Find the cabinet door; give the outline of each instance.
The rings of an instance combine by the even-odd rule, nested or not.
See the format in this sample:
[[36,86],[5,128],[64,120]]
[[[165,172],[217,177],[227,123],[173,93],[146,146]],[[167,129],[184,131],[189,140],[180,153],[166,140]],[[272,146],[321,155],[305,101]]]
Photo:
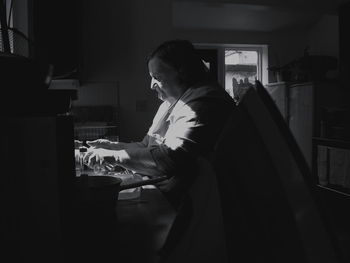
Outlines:
[[279,82],[277,83],[273,83],[266,85],[266,89],[269,93],[272,99],[273,99],[281,113],[285,120],[288,122],[288,91],[287,86],[285,82]]
[[5,128],[0,131],[1,145],[0,153],[2,164],[2,186],[0,202],[1,210],[0,228],[3,252],[11,257],[12,262],[45,262],[62,263],[62,240],[67,241],[65,225],[71,219],[68,212],[74,196],[74,160],[73,121],[71,116],[52,117],[48,116],[33,116],[27,117],[17,116],[1,118]]
[[302,84],[291,85],[289,91],[289,111],[290,117],[289,122],[289,126],[309,166],[311,169],[312,157],[312,146],[313,124],[313,92],[314,88],[312,83],[304,83]]

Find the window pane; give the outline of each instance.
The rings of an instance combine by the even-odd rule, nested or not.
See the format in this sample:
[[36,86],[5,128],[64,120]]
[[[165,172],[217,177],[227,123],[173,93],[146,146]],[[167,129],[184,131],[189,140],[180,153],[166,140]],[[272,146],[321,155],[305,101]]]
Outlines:
[[225,49],[225,90],[234,98],[239,99],[251,84],[254,84],[257,78],[258,60],[258,51],[249,51],[230,49]]

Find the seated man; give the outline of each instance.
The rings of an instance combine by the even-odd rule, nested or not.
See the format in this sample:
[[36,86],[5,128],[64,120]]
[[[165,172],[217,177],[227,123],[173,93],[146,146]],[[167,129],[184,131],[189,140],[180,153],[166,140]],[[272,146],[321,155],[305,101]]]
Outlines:
[[199,156],[208,157],[212,151],[217,138],[230,112],[234,106],[234,100],[217,83],[212,80],[208,70],[190,42],[182,40],[175,40],[164,43],[151,53],[148,59],[148,67],[151,78],[151,89],[156,91],[159,99],[163,101],[156,114],[147,134],[142,141],[133,143],[113,142],[101,139],[87,143],[91,146],[85,158],[90,166],[97,162],[101,162],[109,157],[114,157],[114,163],[127,169],[151,177],[167,175],[169,179],[158,186],[175,206],[180,204],[184,193],[196,176],[197,167],[196,160]]
[[86,163],[91,167],[98,163],[107,163],[120,166],[137,173],[151,177],[157,177],[167,175],[167,179],[157,185],[178,212],[162,251],[163,260],[167,262],[212,262],[225,262],[225,249],[218,190],[216,184],[216,176],[210,165],[210,158],[217,140],[235,104],[233,100],[218,83],[212,80],[210,73],[190,42],[185,40],[174,40],[163,43],[151,53],[147,61],[149,73],[151,77],[151,89],[156,91],[159,99],[163,101],[159,108],[147,133],[142,141],[133,143],[113,142],[102,139],[88,142],[90,147],[84,158]]

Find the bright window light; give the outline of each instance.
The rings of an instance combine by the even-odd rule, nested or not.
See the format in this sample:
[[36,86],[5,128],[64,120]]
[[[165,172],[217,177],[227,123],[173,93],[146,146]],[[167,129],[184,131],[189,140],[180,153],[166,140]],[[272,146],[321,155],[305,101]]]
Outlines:
[[255,80],[259,80],[264,84],[268,83],[268,45],[232,44],[204,44],[198,43],[194,46],[200,50],[216,50],[217,59],[218,74],[217,78],[219,82],[232,97],[238,99],[241,97],[248,87],[255,83]]

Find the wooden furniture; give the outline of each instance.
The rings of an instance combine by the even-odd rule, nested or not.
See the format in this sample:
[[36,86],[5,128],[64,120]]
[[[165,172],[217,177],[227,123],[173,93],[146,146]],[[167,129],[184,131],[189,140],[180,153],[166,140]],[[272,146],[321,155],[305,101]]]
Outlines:
[[314,151],[313,166],[318,168],[314,170],[314,178],[317,183],[323,187],[332,189],[336,191],[339,191],[350,196],[350,141],[338,140],[334,139],[322,138],[321,137],[317,138],[313,138]]
[[[61,262],[60,247],[62,233],[61,222],[64,216],[62,212],[70,201],[71,191],[75,174],[74,165],[73,119],[67,114],[71,102],[76,96],[75,92],[70,90],[50,90],[26,92],[7,90],[7,94],[17,92],[16,101],[12,107],[3,107],[1,111],[1,128],[0,135],[2,146],[0,150],[1,159],[3,163],[2,170],[2,178],[0,200],[1,211],[0,229],[1,253],[4,258],[8,258],[12,262],[34,261],[39,262]],[[9,99],[14,97],[4,96]]]
[[349,183],[350,175],[350,141],[344,141],[344,140],[315,137],[313,140],[313,166],[317,168],[313,172],[313,177],[318,187],[317,189],[319,198],[333,232],[335,233],[336,239],[344,254],[344,262],[349,262],[350,258],[350,253],[349,249],[350,245],[350,210],[348,209],[350,202],[350,187]]
[[[329,173],[329,157],[332,156],[332,163],[336,162],[333,157],[341,158],[337,162],[348,162],[347,151],[343,150],[348,148],[349,135],[346,134],[347,127],[343,127],[346,120],[339,124],[340,120],[335,120],[334,113],[342,114],[341,118],[346,118],[346,111],[340,109],[342,102],[341,94],[334,83],[320,83],[316,82],[298,83],[279,82],[266,85],[266,89],[276,104],[283,116],[305,157],[309,166],[313,171],[315,183],[324,186],[328,184],[334,186],[334,189],[339,190],[339,186],[350,189],[350,184],[346,182],[341,183],[337,182],[329,183],[330,178],[325,179],[325,173]],[[331,171],[332,175],[332,179],[340,177],[333,173],[347,173],[348,164],[343,166]],[[332,115],[331,117],[326,117]]]
[[118,202],[117,211],[119,227],[120,243],[120,251],[123,256],[122,257],[128,262],[155,262],[159,258],[159,254],[169,231],[174,218],[175,218],[176,212],[171,206],[160,191],[154,188],[143,188],[140,200],[124,200]]
[[338,262],[339,253],[332,243],[332,236],[319,208],[310,170],[291,132],[279,111],[264,88],[257,85],[255,89],[248,90],[232,116],[217,146],[214,163],[218,176],[219,190],[222,196],[222,206],[229,258],[229,262],[236,260],[244,262]]
[[277,83],[272,83],[265,85],[266,90],[268,91],[271,97],[276,104],[282,115],[285,119],[288,124],[289,122],[289,92],[288,83],[286,82],[275,82]]
[[320,137],[322,130],[322,113],[325,108],[334,107],[338,107],[343,104],[343,99],[342,94],[336,82],[326,81],[322,82],[305,82],[301,83],[289,82],[285,82],[271,83],[265,86],[266,89],[280,110],[293,134],[306,159],[310,169],[314,169],[316,167],[312,167],[312,160],[313,156],[312,152],[313,146],[313,137]]
[[[348,249],[350,245],[350,227],[348,223],[350,220],[350,213],[348,208],[350,200],[349,197],[350,192],[349,183],[349,160],[350,156],[348,133],[334,125],[334,118],[327,118],[325,112],[343,111],[344,105],[346,105],[346,96],[343,96],[344,92],[340,89],[338,84],[334,82],[322,82],[294,83],[282,82],[269,84],[265,87],[279,108],[305,157],[312,172],[312,181],[316,187],[317,197],[324,212],[331,229],[335,236],[335,240],[342,249],[345,260],[349,260],[350,256]],[[342,113],[341,119],[345,119],[342,123],[346,123],[347,115]]]
[[67,261],[72,260],[78,262],[110,262],[134,262],[155,263],[159,258],[161,248],[164,243],[176,213],[160,191],[154,187],[150,186],[143,186],[140,198],[127,200],[119,200],[115,203],[111,204],[99,204],[98,206],[80,207],[73,218],[75,219],[66,226],[70,227],[65,236],[65,253],[64,257]]
[[265,85],[267,90],[273,99],[285,119],[305,157],[310,168],[312,167],[312,138],[315,126],[317,126],[314,106],[314,91],[315,87],[313,83],[303,83],[295,84],[284,82]]

